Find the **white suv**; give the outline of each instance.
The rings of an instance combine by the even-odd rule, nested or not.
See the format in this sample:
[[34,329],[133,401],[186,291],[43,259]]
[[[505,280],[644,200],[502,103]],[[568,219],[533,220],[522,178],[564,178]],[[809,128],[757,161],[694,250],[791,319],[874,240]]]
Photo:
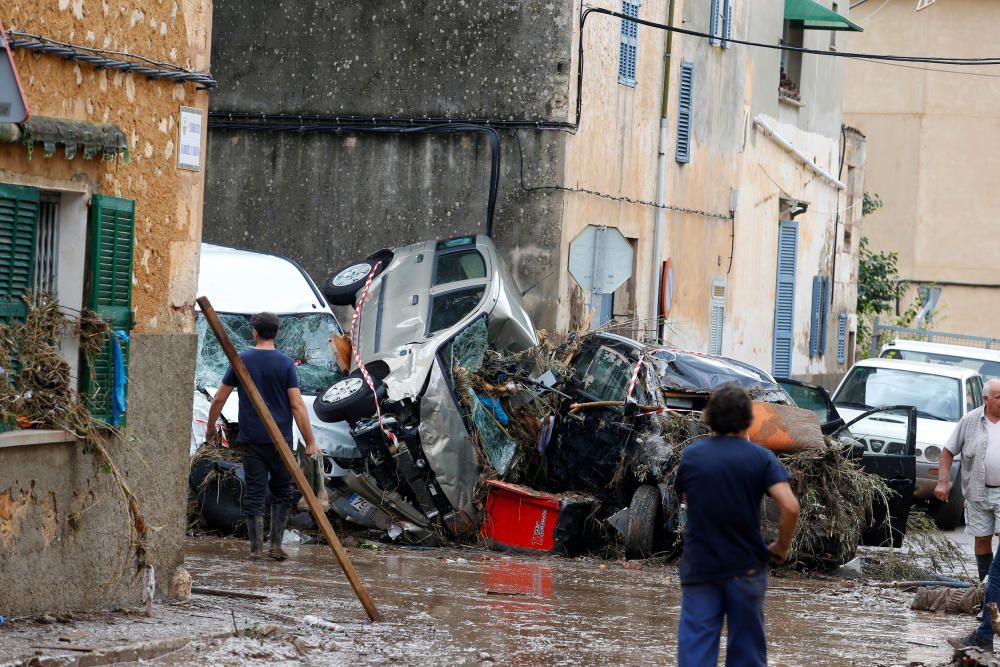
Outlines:
[[1000,378],[1000,350],[996,350],[965,346],[909,340],[898,340],[887,343],[882,349],[880,357],[884,358],[953,365],[968,368],[978,372],[984,380]]
[[[966,413],[982,404],[983,384],[981,376],[971,369],[937,363],[924,363],[882,358],[859,361],[842,380],[832,399],[842,418],[848,421],[874,407],[890,405],[909,405],[917,408],[917,474],[914,499],[931,500],[937,479],[940,453],[960,418]],[[952,484],[948,502],[936,510],[935,519],[941,529],[950,529],[962,523],[964,501],[958,476],[960,466],[952,466]],[[869,453],[892,455],[905,445],[882,433],[859,433],[852,428]]]

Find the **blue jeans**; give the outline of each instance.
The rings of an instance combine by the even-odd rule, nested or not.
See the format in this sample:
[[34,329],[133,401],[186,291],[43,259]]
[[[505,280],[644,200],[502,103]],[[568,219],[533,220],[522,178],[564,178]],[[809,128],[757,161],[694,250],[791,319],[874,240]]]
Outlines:
[[726,667],[765,667],[767,662],[764,620],[764,600],[767,587],[768,575],[766,567],[750,574],[716,582],[682,586],[681,611],[678,635],[678,667],[714,667],[718,660],[720,637],[724,618],[727,622],[728,631]]
[[238,443],[238,448],[244,468],[246,484],[243,497],[243,513],[245,517],[261,516],[264,514],[267,491],[270,490],[272,504],[282,504],[292,507],[295,501],[295,488],[293,479],[273,443]]
[[994,633],[991,624],[988,609],[988,603],[994,602],[1000,605],[1000,545],[997,550],[988,573],[988,583],[985,592],[983,604],[982,619],[981,624],[975,633],[978,640],[983,641],[992,641],[994,637]]

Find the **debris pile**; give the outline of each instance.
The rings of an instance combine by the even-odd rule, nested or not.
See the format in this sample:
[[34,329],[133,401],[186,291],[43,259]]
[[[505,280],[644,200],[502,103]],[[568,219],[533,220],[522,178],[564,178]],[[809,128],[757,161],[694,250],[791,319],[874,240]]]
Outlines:
[[128,530],[138,569],[144,565],[145,540],[150,528],[145,521],[138,497],[134,494],[110,453],[109,446],[114,442],[127,447],[124,433],[93,417],[88,409],[85,399],[76,392],[69,367],[60,350],[60,341],[68,335],[79,339],[82,358],[87,369],[93,369],[99,356],[112,339],[109,324],[92,312],[85,310],[76,317],[68,317],[54,296],[25,294],[22,299],[27,311],[23,321],[15,320],[0,324],[0,430],[35,428],[66,431],[96,453],[96,469],[109,473],[118,492],[127,507]]

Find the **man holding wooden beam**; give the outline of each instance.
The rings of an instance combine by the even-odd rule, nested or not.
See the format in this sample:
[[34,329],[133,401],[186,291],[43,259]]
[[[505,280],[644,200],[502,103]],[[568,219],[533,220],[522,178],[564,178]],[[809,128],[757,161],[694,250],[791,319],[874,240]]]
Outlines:
[[[250,559],[269,558],[280,561],[288,558],[281,546],[290,508],[294,501],[294,483],[263,422],[249,400],[240,400],[238,417],[239,431],[236,442],[245,470],[246,487],[243,500],[243,513],[246,518],[250,542]],[[274,348],[280,322],[275,314],[264,312],[251,317],[254,348],[243,351],[240,356],[287,443],[292,443],[292,418],[298,426],[306,445],[306,455],[313,456],[320,453],[313,435],[307,409],[301,395],[297,370],[293,359]],[[239,389],[239,381],[231,365],[226,373],[210,407],[208,419],[210,438],[217,439],[216,423],[233,389]],[[263,553],[263,517],[266,486],[271,490],[270,546],[266,557]]]

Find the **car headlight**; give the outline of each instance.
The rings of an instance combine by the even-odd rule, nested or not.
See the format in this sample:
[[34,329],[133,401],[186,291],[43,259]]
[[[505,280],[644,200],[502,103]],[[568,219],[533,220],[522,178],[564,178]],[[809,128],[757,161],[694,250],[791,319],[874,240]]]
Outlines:
[[928,462],[932,463],[936,463],[940,460],[941,450],[939,446],[934,445],[930,445],[925,447],[923,453],[924,457]]

